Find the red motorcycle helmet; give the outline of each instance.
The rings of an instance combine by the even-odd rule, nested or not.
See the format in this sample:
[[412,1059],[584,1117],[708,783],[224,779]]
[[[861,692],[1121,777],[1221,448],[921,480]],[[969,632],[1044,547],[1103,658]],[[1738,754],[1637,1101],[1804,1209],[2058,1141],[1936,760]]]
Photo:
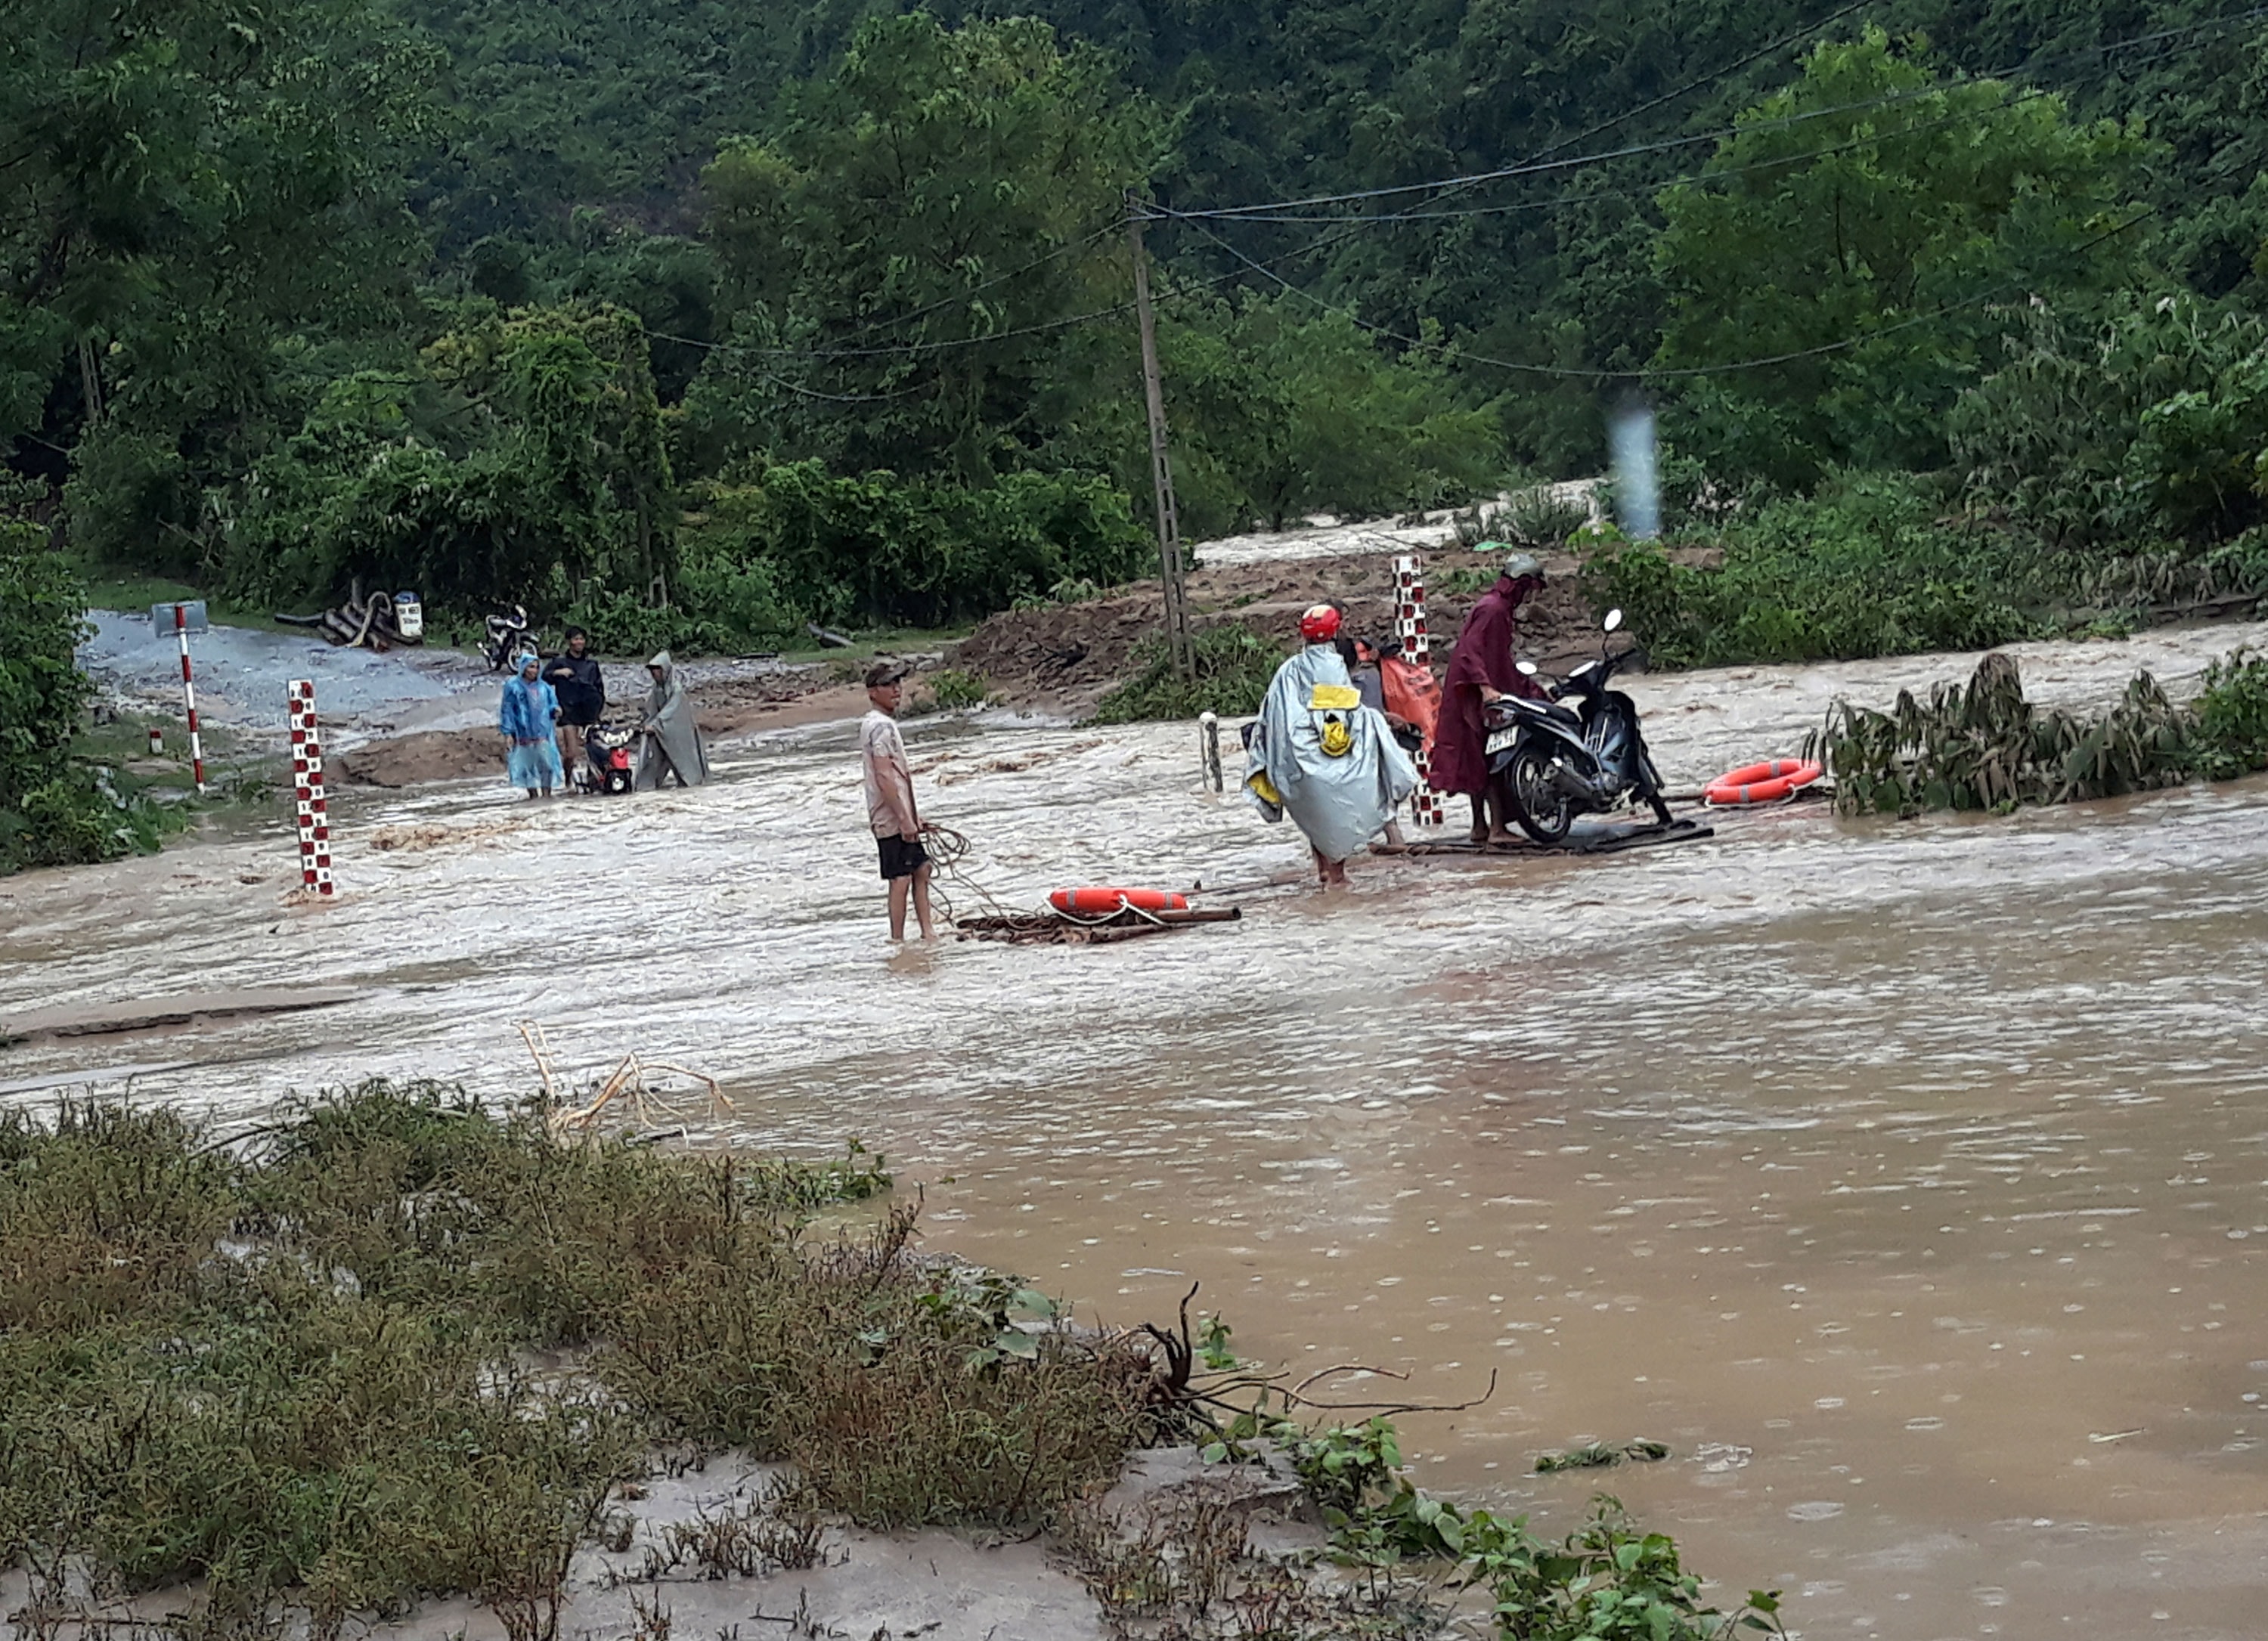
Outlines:
[[1329,642],[1337,637],[1341,625],[1339,611],[1329,604],[1320,604],[1309,607],[1300,617],[1300,632],[1304,641],[1310,644]]

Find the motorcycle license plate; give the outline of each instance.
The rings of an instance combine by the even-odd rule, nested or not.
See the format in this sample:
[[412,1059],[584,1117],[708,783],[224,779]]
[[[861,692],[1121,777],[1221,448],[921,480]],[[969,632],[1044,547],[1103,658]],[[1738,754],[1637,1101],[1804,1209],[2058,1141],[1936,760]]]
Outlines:
[[1486,740],[1484,751],[1487,755],[1492,755],[1511,747],[1516,740],[1519,732],[1517,728],[1506,728],[1491,732]]

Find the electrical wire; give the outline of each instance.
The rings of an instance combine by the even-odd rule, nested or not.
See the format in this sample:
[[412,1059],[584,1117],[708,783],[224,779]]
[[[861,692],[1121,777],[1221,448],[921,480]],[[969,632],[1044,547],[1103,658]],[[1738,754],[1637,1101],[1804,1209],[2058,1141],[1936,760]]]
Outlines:
[[1125,224],[1123,214],[1114,213],[1105,224],[1079,239],[1063,243],[1035,259],[905,314],[873,320],[846,334],[853,337],[895,325],[908,323],[965,301],[978,294],[1029,273],[1072,251],[1082,249],[1100,239],[1120,232]]
[[[1235,270],[1160,292],[1164,299],[1182,299],[1256,271],[1327,311],[1344,312],[1281,277],[1272,265],[1314,254],[1373,226],[1542,210],[1800,163],[2020,106],[2052,91],[2028,86],[1988,108],[1963,111],[1923,124],[1734,167],[1539,201],[1376,214],[1304,217],[1283,214],[1293,207],[1356,202],[1420,192],[1440,195],[1488,182],[1583,167],[1911,101],[1948,89],[1936,85],[1776,119],[1558,159],[1550,148],[1518,166],[1425,182],[1240,207],[1182,210],[1145,203],[1130,213],[1145,222],[1182,223],[1201,232],[1241,264]],[[1130,300],[998,333],[865,347],[780,347],[705,340],[654,331],[653,338],[703,350],[782,360],[825,361],[917,357],[1049,334],[1124,316],[1137,306]],[[1705,367],[1620,371],[1521,364],[1456,350],[1460,359],[1527,373],[1591,379],[1649,379],[1749,369],[1837,350],[1940,315],[1933,313],[1820,349]],[[1340,231],[1263,261],[1246,254],[1204,225],[1231,222],[1328,224]],[[2268,18],[2267,5],[2130,39],[2026,60],[2015,72],[2066,58],[2112,55]],[[928,316],[1094,243],[1116,230],[1115,222],[1055,247],[1033,261],[910,313],[870,322],[848,334],[856,336]],[[1563,147],[1720,78],[1862,8],[1870,0],[1855,0],[1810,26],[1557,145]],[[928,383],[877,394],[830,394],[768,372],[759,378],[799,396],[838,404],[885,402],[925,392]],[[1429,344],[1351,316],[1362,328],[1410,348],[1440,352],[1440,344]],[[2112,230],[2122,233],[2150,213]]]
[[[1184,219],[1271,221],[1283,211],[1446,190],[1586,166],[1675,150],[1756,132],[1788,128],[1821,119],[1897,105],[1944,92],[1946,85],[1933,85],[1832,107],[1755,121],[1564,158],[1539,158],[1506,167],[1431,180],[1328,195],[1179,212]],[[2035,70],[2039,64],[2073,57],[2112,55],[2217,28],[2229,28],[2268,16],[2268,4],[2237,13],[2107,44],[2043,56],[2036,54],[2011,68],[1973,77],[1972,81],[2004,78]]]
[[[799,396],[816,401],[846,404],[878,403],[905,398],[928,391],[934,386],[933,382],[924,381],[904,388],[875,394],[834,394],[811,388],[770,372],[759,371],[753,372],[759,379]],[[667,338],[677,342],[685,339]]]
[[1534,158],[1546,158],[1576,143],[1587,141],[1642,114],[1650,112],[1695,91],[1716,83],[1874,3],[1874,0],[1851,0],[1850,4],[1720,68],[1572,135],[1543,151]]
[[[1377,325],[1300,289],[1244,254],[1199,222],[1190,224],[1223,250],[1316,306],[1347,318],[1359,328],[1415,350],[1449,357],[1461,363],[1473,363],[1515,372],[1597,381],[1690,379],[1767,367],[1843,351],[1964,309],[1984,305],[2025,286],[2028,279],[2011,280],[1982,294],[1942,305],[1897,322],[1829,343],[1771,355],[1699,366],[1642,368],[1634,370],[1546,366],[1498,359],[1449,344],[1424,341]],[[2143,211],[2075,247],[2068,254],[2075,257],[2126,232],[2156,213],[2154,208]]]
[[1729,177],[1786,167],[1868,147],[1874,147],[1978,117],[1981,113],[2003,111],[2057,92],[2043,88],[2027,88],[2021,95],[1985,110],[1966,109],[1935,119],[1813,149],[1798,151],[1735,166],[1719,167],[1544,199],[1454,208],[1352,216],[1270,217],[1266,223],[1329,224],[1367,227],[1553,210],[1608,198],[1654,194],[1671,187],[1705,184]]

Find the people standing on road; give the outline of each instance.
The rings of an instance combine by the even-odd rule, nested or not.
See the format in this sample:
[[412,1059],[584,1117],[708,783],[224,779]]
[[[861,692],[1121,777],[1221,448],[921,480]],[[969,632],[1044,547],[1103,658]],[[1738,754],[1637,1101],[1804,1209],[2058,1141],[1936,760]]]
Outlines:
[[575,777],[585,763],[585,739],[587,730],[601,722],[607,707],[602,674],[597,661],[587,654],[587,633],[578,626],[567,629],[563,651],[547,663],[542,669],[543,681],[551,686],[559,702],[558,749],[566,777],[563,784],[571,788],[579,784]]
[[512,784],[525,790],[528,798],[549,798],[561,778],[561,766],[554,736],[560,707],[554,688],[540,677],[540,658],[531,651],[519,656],[517,675],[504,685],[497,727],[506,741],[508,774]]
[[672,774],[681,786],[701,785],[708,777],[708,768],[692,703],[668,651],[659,651],[647,665],[653,685],[639,728],[640,739],[634,779],[635,791],[658,790]]
[[932,867],[922,838],[924,827],[918,815],[907,756],[895,718],[902,700],[903,669],[890,662],[877,662],[865,675],[870,709],[862,722],[860,740],[865,793],[870,825],[878,844],[881,878],[887,883],[890,939],[904,939],[909,897],[912,901],[923,940],[934,939],[930,888]]
[[1318,604],[1304,613],[1299,628],[1306,646],[1280,665],[1263,698],[1260,718],[1248,731],[1246,789],[1264,817],[1272,821],[1288,814],[1308,840],[1321,884],[1345,885],[1344,861],[1383,828],[1396,806],[1416,787],[1416,770],[1391,735],[1382,714],[1366,708],[1335,645],[1341,618],[1332,606]]
[[1467,615],[1448,664],[1429,762],[1429,777],[1435,791],[1469,794],[1473,812],[1472,838],[1476,842],[1513,842],[1506,799],[1489,774],[1484,703],[1509,694],[1540,699],[1544,692],[1515,669],[1520,607],[1543,585],[1541,564],[1528,554],[1513,554],[1503,560],[1498,578]]

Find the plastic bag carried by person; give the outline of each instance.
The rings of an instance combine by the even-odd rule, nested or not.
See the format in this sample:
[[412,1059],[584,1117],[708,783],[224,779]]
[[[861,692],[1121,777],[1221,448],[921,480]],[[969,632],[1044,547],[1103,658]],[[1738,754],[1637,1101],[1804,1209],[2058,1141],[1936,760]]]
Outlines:
[[1411,659],[1396,649],[1382,654],[1379,665],[1387,711],[1413,725],[1421,740],[1420,743],[1430,752],[1440,708],[1440,688],[1428,665]]

